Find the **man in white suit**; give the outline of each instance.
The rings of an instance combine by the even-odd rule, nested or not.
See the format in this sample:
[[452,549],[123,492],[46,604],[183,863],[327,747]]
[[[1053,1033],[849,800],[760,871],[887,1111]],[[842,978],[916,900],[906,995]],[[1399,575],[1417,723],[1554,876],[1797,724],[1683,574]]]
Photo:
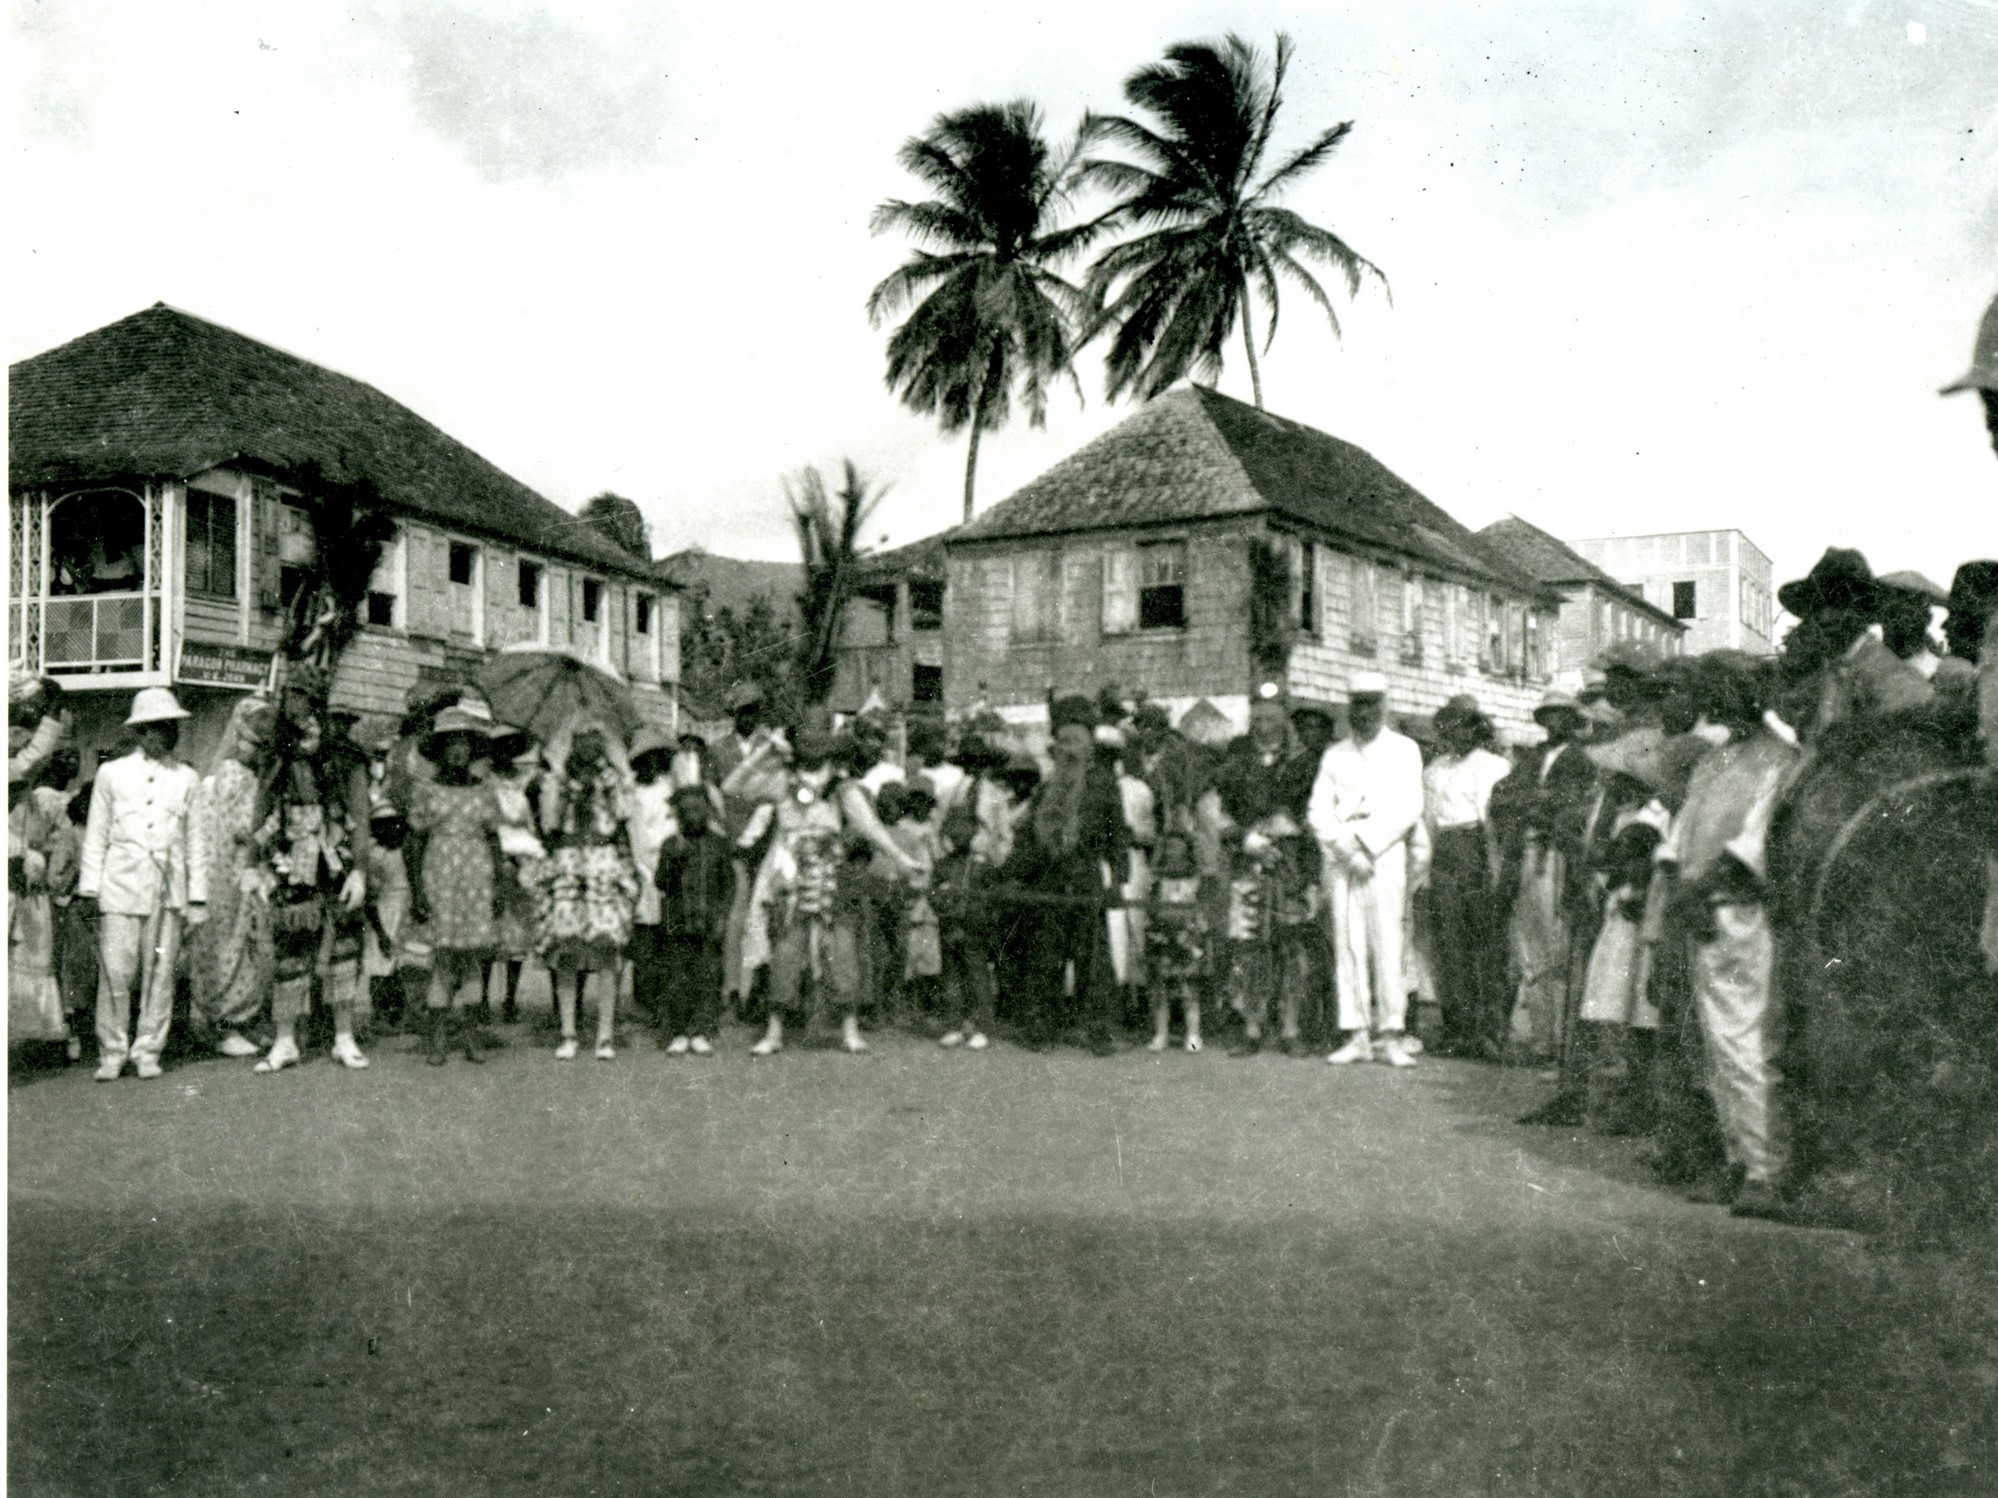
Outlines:
[[1327,1058],[1335,1066],[1376,1059],[1375,1035],[1379,1036],[1379,1058],[1398,1068],[1417,1064],[1407,1036],[1403,917],[1408,895],[1408,841],[1424,806],[1421,753],[1413,741],[1385,726],[1386,678],[1377,672],[1355,674],[1349,689],[1350,736],[1327,749],[1309,800],[1308,820],[1321,845],[1326,888],[1334,929],[1338,1023],[1349,1039]]
[[[189,806],[199,777],[173,756],[181,721],[189,717],[166,687],[139,690],[125,726],[135,729],[139,748],[97,770],[81,856],[77,896],[94,901],[100,917],[100,971],[96,1023],[100,1052],[96,1081],[115,1081],[129,1058],[141,1079],[157,1078],[172,1011],[175,971],[184,913],[200,921],[206,902],[206,860],[190,857]],[[141,991],[137,1032],[128,1037],[129,1005],[135,981]]]

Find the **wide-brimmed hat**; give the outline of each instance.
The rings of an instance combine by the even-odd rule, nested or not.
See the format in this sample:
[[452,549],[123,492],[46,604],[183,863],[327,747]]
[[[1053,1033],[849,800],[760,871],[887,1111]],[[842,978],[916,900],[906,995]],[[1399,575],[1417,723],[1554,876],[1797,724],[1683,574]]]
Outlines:
[[969,774],[987,773],[1003,768],[1008,759],[1007,752],[995,745],[983,734],[972,732],[962,736],[955,758],[955,763]]
[[13,667],[10,671],[9,706],[35,701],[43,695],[43,683],[41,678],[32,672],[20,667]]
[[443,709],[436,717],[425,740],[426,749],[440,744],[446,738],[455,734],[464,734],[483,741],[491,738],[494,726],[490,715],[477,712],[466,704],[460,703]]
[[1097,705],[1091,698],[1077,694],[1071,694],[1054,700],[1049,709],[1050,732],[1057,732],[1065,726],[1078,726],[1093,732],[1099,721]]
[[657,755],[670,756],[678,751],[679,744],[677,739],[656,728],[646,727],[640,729],[632,741],[628,754],[628,761],[634,769],[648,756]]
[[1468,694],[1459,694],[1449,699],[1433,716],[1433,727],[1440,732],[1448,732],[1457,728],[1487,727],[1489,720],[1475,698]]
[[1389,690],[1389,680],[1381,671],[1363,670],[1354,674],[1349,682],[1348,691],[1349,698],[1366,697],[1385,697]]
[[1579,718],[1586,719],[1587,715],[1583,706],[1575,696],[1565,691],[1556,689],[1547,691],[1533,712],[1533,719],[1544,726],[1546,717],[1553,714],[1564,712],[1572,714]]
[[1833,609],[1871,612],[1877,607],[1879,585],[1862,553],[1854,549],[1833,547],[1827,550],[1805,578],[1787,582],[1778,589],[1778,600],[1782,607],[1799,618]]
[[1977,389],[1998,392],[1998,297],[1994,297],[1981,318],[1970,369],[1956,381],[1942,389],[1940,393],[1946,395],[1969,389]]
[[171,690],[165,687],[141,688],[135,695],[125,726],[135,727],[154,722],[187,720],[192,715],[180,706]]
[[1294,725],[1301,720],[1317,719],[1329,726],[1337,726],[1337,711],[1328,703],[1304,699],[1293,699],[1289,713],[1289,719]]
[[761,686],[752,680],[736,684],[729,692],[726,701],[727,711],[732,715],[753,707],[759,707],[765,702],[765,695]]
[[1914,595],[1933,605],[1948,606],[1950,596],[1949,591],[1919,572],[1910,568],[1881,575],[1876,581],[1881,589]]

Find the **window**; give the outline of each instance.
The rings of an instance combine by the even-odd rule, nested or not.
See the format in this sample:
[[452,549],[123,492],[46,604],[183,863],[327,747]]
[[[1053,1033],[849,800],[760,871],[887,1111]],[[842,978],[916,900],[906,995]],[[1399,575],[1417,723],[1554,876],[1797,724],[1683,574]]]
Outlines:
[[1373,562],[1354,558],[1351,564],[1351,605],[1350,646],[1354,652],[1371,655],[1376,651],[1378,640],[1378,589],[1377,568]]
[[1316,636],[1320,631],[1317,579],[1317,548],[1314,542],[1292,540],[1289,544],[1292,601],[1296,628],[1306,635]]
[[540,603],[542,569],[538,564],[522,559],[518,564],[517,593],[519,605],[525,608],[538,608]]
[[1185,592],[1187,553],[1184,542],[1143,544],[1139,549],[1139,628],[1144,629],[1181,629],[1186,625]]
[[597,580],[587,579],[582,582],[582,618],[585,623],[597,623],[599,618],[602,586]]
[[1525,667],[1528,678],[1532,680],[1544,680],[1548,674],[1542,651],[1542,638],[1539,615],[1529,610],[1524,617],[1525,639]]
[[1507,656],[1503,605],[1492,595],[1479,595],[1479,605],[1482,619],[1481,634],[1480,665],[1489,674],[1500,675],[1504,673]]
[[1105,636],[1129,634],[1138,627],[1138,566],[1135,551],[1114,547],[1103,557],[1101,629]]
[[1446,666],[1458,668],[1463,660],[1460,597],[1462,590],[1461,585],[1446,582],[1442,587],[1443,631],[1443,649]]
[[395,620],[395,596],[390,593],[370,590],[366,596],[366,621],[369,625],[386,628],[393,627]]
[[936,631],[943,627],[944,582],[939,579],[912,579],[909,584],[910,627],[916,631]]
[[1677,620],[1692,620],[1697,618],[1697,602],[1696,583],[1692,581],[1672,583],[1672,605],[1673,617]]
[[467,543],[451,542],[448,549],[448,563],[450,583],[469,586],[473,581],[475,562],[475,548]]
[[1411,574],[1403,577],[1401,592],[1401,658],[1404,663],[1419,665],[1423,657],[1423,634],[1424,588],[1421,579]]
[[634,633],[643,636],[651,634],[652,597],[643,593],[636,595],[634,603]]
[[190,593],[231,600],[237,596],[237,503],[234,498],[189,488],[186,498],[185,585]]
[[940,703],[944,701],[943,670],[941,666],[919,664],[914,665],[912,673],[912,700],[917,703]]

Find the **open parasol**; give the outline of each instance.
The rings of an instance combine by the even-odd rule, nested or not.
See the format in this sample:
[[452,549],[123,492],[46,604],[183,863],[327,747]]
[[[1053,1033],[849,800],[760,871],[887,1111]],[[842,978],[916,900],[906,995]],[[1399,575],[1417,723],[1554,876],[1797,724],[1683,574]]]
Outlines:
[[508,646],[492,657],[476,672],[476,681],[498,719],[527,731],[543,744],[565,743],[575,728],[589,722],[628,742],[641,723],[625,681],[612,669],[568,648],[527,643]]

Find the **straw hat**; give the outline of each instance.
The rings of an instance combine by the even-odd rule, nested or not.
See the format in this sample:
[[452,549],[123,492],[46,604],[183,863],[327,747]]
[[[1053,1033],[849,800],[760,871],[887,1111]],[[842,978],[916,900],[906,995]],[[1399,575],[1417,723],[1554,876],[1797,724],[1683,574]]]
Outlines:
[[1371,670],[1363,670],[1353,674],[1348,689],[1348,697],[1385,697],[1389,690],[1389,682],[1384,673]]
[[186,720],[192,715],[180,706],[170,689],[163,687],[149,687],[138,690],[124,726],[133,727],[155,722]]

